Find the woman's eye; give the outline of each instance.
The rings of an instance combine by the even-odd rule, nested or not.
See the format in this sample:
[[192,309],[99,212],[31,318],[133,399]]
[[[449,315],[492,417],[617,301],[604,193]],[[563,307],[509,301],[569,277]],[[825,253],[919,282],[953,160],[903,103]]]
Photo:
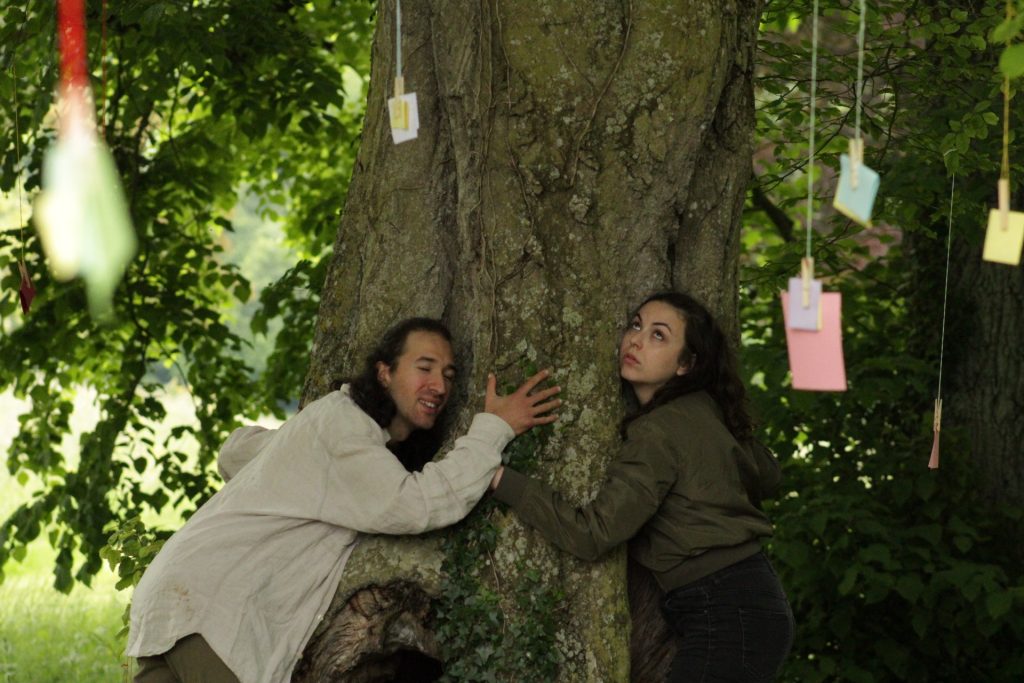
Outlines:
[[655,331],[653,334],[654,338],[660,341],[664,339],[664,335],[659,331]]
[[641,326],[640,322],[634,320],[634,321],[630,323],[629,328],[635,330],[639,330]]

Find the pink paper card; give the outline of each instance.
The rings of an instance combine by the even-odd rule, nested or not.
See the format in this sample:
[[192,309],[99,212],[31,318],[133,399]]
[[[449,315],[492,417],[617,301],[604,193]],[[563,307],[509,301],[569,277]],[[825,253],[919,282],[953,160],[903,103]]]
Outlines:
[[841,332],[841,294],[837,292],[821,293],[822,327],[820,331],[792,329],[789,324],[789,293],[784,291],[780,294],[782,298],[789,361],[794,389],[813,391],[845,391],[847,387]]
[[816,331],[821,329],[821,309],[820,302],[822,291],[822,281],[815,279],[810,280],[808,307],[802,305],[803,277],[789,278],[789,302],[787,306],[788,315],[785,320],[787,328]]

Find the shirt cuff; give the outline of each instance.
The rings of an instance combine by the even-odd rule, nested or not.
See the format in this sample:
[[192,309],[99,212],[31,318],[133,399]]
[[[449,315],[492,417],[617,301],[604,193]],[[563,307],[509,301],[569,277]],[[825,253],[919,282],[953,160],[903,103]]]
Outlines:
[[489,442],[500,453],[509,442],[515,438],[515,432],[502,418],[490,413],[478,413],[474,417],[468,433]]
[[506,466],[503,471],[501,478],[497,487],[493,492],[493,497],[502,502],[507,504],[511,504],[521,499],[529,479],[530,478]]

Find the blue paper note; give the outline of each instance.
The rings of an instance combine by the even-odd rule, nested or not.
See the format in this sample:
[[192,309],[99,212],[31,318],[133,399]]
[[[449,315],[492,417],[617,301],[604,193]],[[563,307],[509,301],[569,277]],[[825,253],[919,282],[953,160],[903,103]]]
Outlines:
[[815,279],[810,280],[809,304],[806,308],[802,304],[803,278],[799,277],[789,278],[788,305],[786,320],[788,329],[795,329],[817,331],[821,329],[821,308],[820,304],[822,289],[822,281]]
[[875,171],[862,163],[858,169],[858,181],[856,190],[852,184],[852,167],[850,157],[843,153],[840,157],[841,171],[839,181],[833,204],[836,209],[851,219],[866,227],[870,227],[872,210],[880,182],[880,177]]

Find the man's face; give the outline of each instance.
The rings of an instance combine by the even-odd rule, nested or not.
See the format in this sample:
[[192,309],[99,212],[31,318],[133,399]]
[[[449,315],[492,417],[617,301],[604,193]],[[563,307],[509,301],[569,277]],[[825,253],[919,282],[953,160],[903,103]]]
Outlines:
[[414,429],[431,429],[448,400],[456,372],[451,345],[441,336],[433,332],[413,331],[406,337],[403,352],[392,366],[378,362],[378,379],[389,393],[397,408],[396,414],[388,428],[393,441],[404,441]]

